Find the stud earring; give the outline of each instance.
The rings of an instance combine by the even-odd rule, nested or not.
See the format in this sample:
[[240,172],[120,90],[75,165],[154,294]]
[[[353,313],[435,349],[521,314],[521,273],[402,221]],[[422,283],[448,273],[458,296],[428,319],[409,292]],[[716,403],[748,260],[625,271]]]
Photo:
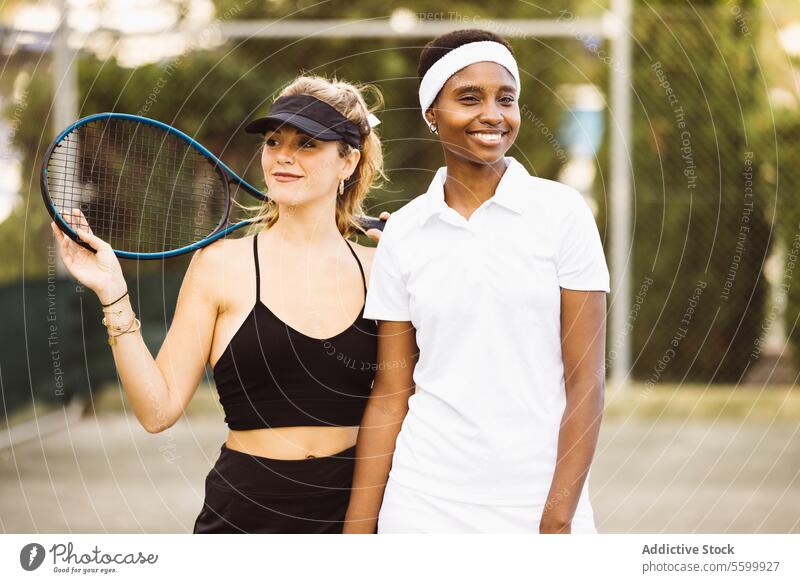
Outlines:
[[431,127],[431,129],[432,133],[437,134],[438,132],[438,127],[436,124],[432,124]]

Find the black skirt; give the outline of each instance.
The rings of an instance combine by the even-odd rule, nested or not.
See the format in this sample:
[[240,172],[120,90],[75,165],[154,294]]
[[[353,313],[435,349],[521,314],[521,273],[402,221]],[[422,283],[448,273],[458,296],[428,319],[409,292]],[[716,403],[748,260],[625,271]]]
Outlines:
[[281,460],[256,456],[230,449],[223,443],[219,458],[205,479],[205,498],[203,507],[195,522],[193,532],[197,534],[216,533],[341,533],[351,490],[355,456],[355,446],[331,456],[298,460]]

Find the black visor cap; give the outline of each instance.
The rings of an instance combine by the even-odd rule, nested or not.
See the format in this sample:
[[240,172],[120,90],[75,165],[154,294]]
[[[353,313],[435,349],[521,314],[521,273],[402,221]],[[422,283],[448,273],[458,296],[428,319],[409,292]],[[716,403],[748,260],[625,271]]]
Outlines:
[[355,148],[360,148],[361,142],[361,135],[356,125],[330,105],[310,95],[293,95],[278,98],[273,104],[267,116],[253,120],[244,128],[247,133],[264,134],[269,130],[287,124],[293,126],[315,139],[326,141],[342,140]]

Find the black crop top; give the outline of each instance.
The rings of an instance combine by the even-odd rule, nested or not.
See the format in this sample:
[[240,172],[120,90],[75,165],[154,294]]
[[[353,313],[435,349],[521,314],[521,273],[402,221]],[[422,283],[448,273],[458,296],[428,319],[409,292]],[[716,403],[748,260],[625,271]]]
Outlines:
[[[370,391],[376,368],[377,336],[377,322],[363,318],[363,306],[355,321],[343,331],[328,339],[317,339],[301,333],[280,320],[260,299],[260,275],[256,235],[253,239],[256,281],[256,296],[255,305],[214,366],[213,373],[229,429],[238,430],[292,426],[359,426]],[[361,272],[365,295],[367,290],[363,267],[351,245],[347,242]]]

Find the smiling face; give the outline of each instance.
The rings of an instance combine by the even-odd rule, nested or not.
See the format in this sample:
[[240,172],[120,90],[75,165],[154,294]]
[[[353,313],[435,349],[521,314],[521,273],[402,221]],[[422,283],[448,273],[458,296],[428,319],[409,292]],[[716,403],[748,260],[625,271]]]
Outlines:
[[448,79],[431,107],[426,113],[426,117],[435,124],[446,153],[478,163],[491,164],[502,158],[514,142],[520,126],[520,114],[516,96],[516,86],[514,77],[505,67],[493,62],[480,62],[465,67]]
[[346,179],[355,171],[361,152],[352,148],[343,158],[340,152],[341,142],[315,139],[292,126],[286,125],[266,131],[262,153],[261,162],[270,198],[279,204],[294,205],[301,205],[336,195],[340,179]]

